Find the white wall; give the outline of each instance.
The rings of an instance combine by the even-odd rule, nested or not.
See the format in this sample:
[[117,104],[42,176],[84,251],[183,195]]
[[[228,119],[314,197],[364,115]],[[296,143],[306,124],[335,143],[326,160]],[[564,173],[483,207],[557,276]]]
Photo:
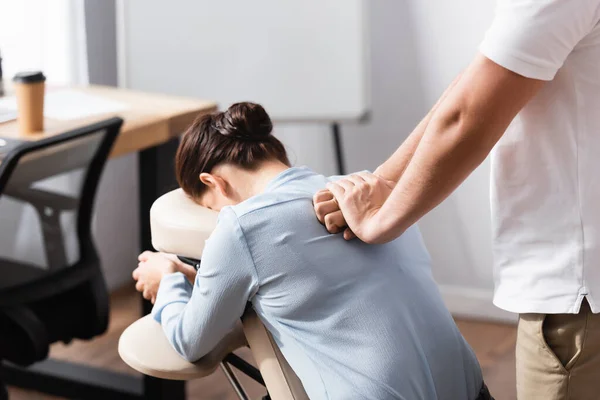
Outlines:
[[[493,281],[489,197],[489,164],[487,159],[449,199],[422,220],[421,226],[434,261],[435,275],[449,306],[454,313],[513,321],[516,317],[492,306]],[[442,2],[431,0],[408,1],[414,24],[426,101],[429,105],[434,102],[452,79],[465,68],[476,53],[477,47],[492,19],[495,2],[491,0],[456,0],[452,2]]]

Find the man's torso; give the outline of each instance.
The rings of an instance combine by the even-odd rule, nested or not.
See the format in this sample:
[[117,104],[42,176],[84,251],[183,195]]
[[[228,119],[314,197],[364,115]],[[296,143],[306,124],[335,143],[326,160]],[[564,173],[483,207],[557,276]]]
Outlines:
[[[496,287],[495,304],[512,312],[575,313],[586,295],[594,312],[600,312],[600,178],[600,49],[600,30],[598,26],[587,28],[595,22],[594,9],[582,15],[590,17],[584,32],[591,29],[576,45],[555,75],[516,117],[492,153],[491,203],[492,207]],[[536,68],[543,69],[546,62],[550,63],[555,53],[535,50],[547,45],[558,46],[565,37],[553,38],[552,27],[567,19],[567,14],[548,26],[544,25],[544,18],[558,18],[551,8],[568,7],[567,3],[550,2],[528,7],[538,7],[535,23],[550,31],[544,38],[535,38],[536,31],[510,36],[492,28],[489,41],[483,43],[483,51],[497,62],[518,73],[538,71],[527,66],[537,62]],[[500,12],[528,12],[515,2],[504,0]],[[579,20],[563,22],[570,25],[564,29],[576,30]],[[511,57],[518,50],[522,50],[519,56]],[[553,35],[563,35],[562,31],[556,31]],[[539,40],[535,45],[526,43]],[[528,56],[530,61],[521,61]]]

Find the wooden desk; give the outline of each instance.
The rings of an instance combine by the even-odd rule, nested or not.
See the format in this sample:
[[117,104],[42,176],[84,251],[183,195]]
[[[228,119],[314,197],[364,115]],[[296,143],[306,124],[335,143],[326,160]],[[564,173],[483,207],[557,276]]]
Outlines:
[[0,138],[8,138],[24,140],[38,140],[114,116],[118,116],[124,119],[124,125],[111,153],[111,158],[153,147],[164,143],[181,134],[184,130],[199,114],[211,112],[217,109],[215,102],[157,94],[153,94],[111,87],[98,86],[72,88],[72,89],[122,103],[128,106],[127,110],[116,113],[96,115],[89,118],[65,121],[55,120],[45,117],[45,131],[29,135],[19,135],[16,121],[0,123]]
[[[149,211],[154,200],[176,185],[173,169],[174,154],[177,147],[177,138],[198,115],[216,110],[216,103],[208,101],[139,92],[111,87],[92,86],[73,89],[126,104],[129,108],[121,112],[94,116],[80,120],[61,121],[46,118],[44,132],[24,136],[19,134],[16,121],[0,123],[0,137],[24,140],[38,140],[114,116],[120,116],[125,122],[111,152],[111,157],[117,157],[128,153],[139,152],[139,174],[140,249],[145,250],[152,248],[151,240]],[[142,381],[135,377],[118,374],[82,365],[76,365],[49,359],[27,368],[5,365],[0,366],[4,371],[7,383],[65,397],[84,394],[89,398],[168,400],[185,400],[185,387],[183,382],[162,380],[145,376]],[[143,310],[146,315],[151,309],[151,304],[143,300]]]

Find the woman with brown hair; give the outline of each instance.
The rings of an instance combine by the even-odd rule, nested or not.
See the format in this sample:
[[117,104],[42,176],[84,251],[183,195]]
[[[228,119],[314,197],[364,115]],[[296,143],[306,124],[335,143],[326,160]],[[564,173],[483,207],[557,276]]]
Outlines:
[[262,106],[251,103],[238,103],[224,112],[200,117],[185,133],[177,153],[176,170],[179,183],[185,192],[200,205],[220,211],[217,227],[205,244],[201,268],[197,273],[159,253],[145,253],[140,256],[140,265],[134,274],[140,291],[146,289],[146,297],[153,298],[152,285],[160,283],[153,311],[154,318],[161,323],[170,343],[186,359],[194,362],[210,351],[234,325],[250,302],[300,379],[309,397],[315,399],[489,399],[475,355],[461,335],[444,305],[430,272],[430,261],[417,227],[413,227],[394,242],[379,246],[368,246],[358,241],[348,242],[338,235],[330,235],[316,218],[311,197],[331,180],[304,167],[291,167],[283,145],[271,134],[272,122]]

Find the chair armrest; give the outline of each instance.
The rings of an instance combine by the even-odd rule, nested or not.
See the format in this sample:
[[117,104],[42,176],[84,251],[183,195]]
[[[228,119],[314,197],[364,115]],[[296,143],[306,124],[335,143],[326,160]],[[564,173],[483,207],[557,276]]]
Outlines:
[[35,188],[27,187],[16,189],[9,186],[3,194],[13,198],[17,200],[31,204],[38,212],[45,207],[49,207],[59,211],[77,210],[78,202],[76,198]]
[[224,358],[233,351],[247,344],[240,324],[222,339],[212,351],[195,363],[191,363],[182,358],[173,348],[166,338],[160,324],[148,315],[131,324],[121,335],[118,346],[118,352],[123,361],[135,370],[147,375],[163,379],[178,380],[190,380],[207,376],[214,372]]

